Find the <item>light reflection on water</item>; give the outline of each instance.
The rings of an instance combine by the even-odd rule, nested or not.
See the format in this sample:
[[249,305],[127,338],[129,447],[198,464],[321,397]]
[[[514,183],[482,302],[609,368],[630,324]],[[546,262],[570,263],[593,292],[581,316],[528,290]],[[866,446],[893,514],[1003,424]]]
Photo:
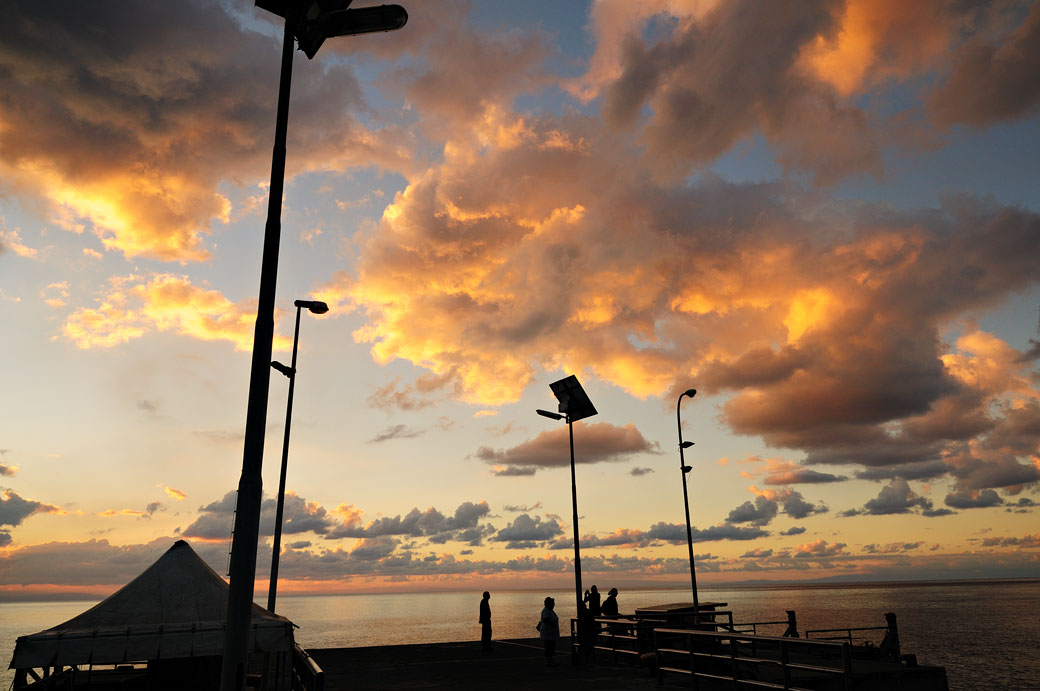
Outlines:
[[[796,610],[799,630],[856,626],[883,626],[885,612],[896,612],[903,652],[914,653],[922,664],[946,665],[951,690],[996,689],[1022,690],[1040,688],[1040,659],[1037,655],[1037,641],[1040,630],[1040,581],[875,585],[754,587],[733,588],[702,586],[700,601],[727,602],[736,622],[784,620],[786,608]],[[317,648],[479,640],[478,614],[480,592],[440,593],[280,597],[278,611],[300,626],[295,635],[303,647]],[[494,638],[536,637],[535,626],[546,594],[555,597],[563,634],[569,630],[565,621],[574,615],[573,590],[491,591]],[[94,602],[55,602],[47,603],[0,603],[0,645],[11,657],[15,637],[54,626],[86,610]],[[691,601],[688,589],[621,589],[619,601],[623,613],[647,605]],[[13,674],[3,669],[0,688],[8,687]],[[599,585],[605,598],[609,582]],[[766,633],[780,634],[782,626]]]

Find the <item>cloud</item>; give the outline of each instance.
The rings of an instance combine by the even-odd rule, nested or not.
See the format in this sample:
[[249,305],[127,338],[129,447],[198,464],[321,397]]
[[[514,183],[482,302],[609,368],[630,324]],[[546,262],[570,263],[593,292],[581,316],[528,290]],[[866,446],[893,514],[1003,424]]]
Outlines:
[[813,542],[799,545],[795,549],[795,558],[810,558],[844,556],[848,554],[844,549],[847,543],[830,543],[822,538]]
[[639,477],[655,472],[653,468],[645,467],[633,467],[629,472],[629,474],[635,477]]
[[914,492],[906,481],[901,479],[895,479],[881,489],[877,497],[866,502],[862,509],[852,509],[840,512],[838,516],[875,515],[884,515],[913,513],[915,509],[925,516],[934,517],[948,515],[954,512],[947,509],[934,509],[931,500]]
[[9,477],[14,476],[18,471],[18,466],[0,464],[0,476],[5,476]]
[[[168,331],[205,341],[223,340],[232,343],[236,350],[251,350],[256,316],[255,299],[233,303],[218,291],[193,285],[187,275],[155,274],[147,278],[134,275],[110,278],[108,291],[96,300],[98,306],[91,308],[79,308],[67,317],[62,327],[63,336],[82,349],[113,347],[141,337],[150,331]],[[292,344],[288,338],[276,335],[274,345],[277,349],[288,349]]]
[[30,516],[41,513],[63,514],[64,512],[59,507],[33,500],[24,498],[12,490],[4,488],[0,493],[0,526],[6,526],[17,527]]
[[932,116],[942,124],[964,123],[976,127],[986,127],[998,122],[1016,119],[1036,111],[1040,104],[1040,86],[1035,78],[1035,67],[1040,61],[1040,8],[1034,4],[1023,22],[995,40],[978,37],[959,47],[954,57],[953,68],[943,84],[930,95],[928,103]]
[[[230,491],[219,500],[200,507],[198,517],[182,531],[183,537],[215,541],[225,541],[230,537],[237,497],[237,491]],[[282,534],[288,535],[310,532],[324,535],[338,525],[338,521],[324,508],[313,502],[309,502],[290,491],[284,497]],[[261,536],[273,536],[277,502],[275,497],[262,500],[259,531]]]
[[747,501],[730,511],[726,519],[726,523],[744,523],[749,522],[755,526],[763,526],[768,525],[778,512],[778,506],[776,501],[771,501],[762,496],[758,496],[754,503]]
[[[731,431],[806,454],[802,462],[769,478],[768,484],[835,481],[846,476],[822,466],[852,466],[847,474],[881,479],[939,477],[951,472],[957,444],[993,437],[1005,420],[1021,432],[1012,453],[1024,468],[1035,435],[1025,423],[1030,367],[1014,348],[1001,353],[972,330],[952,343],[942,335],[953,325],[1035,284],[1035,271],[1024,258],[1040,251],[1040,216],[1027,209],[965,195],[945,196],[935,208],[908,209],[827,199],[792,182],[728,183],[707,173],[678,183],[650,176],[648,154],[583,114],[523,116],[499,109],[447,139],[442,158],[395,196],[375,228],[362,234],[356,273],[341,275],[320,289],[359,311],[366,324],[354,333],[380,364],[402,359],[446,380],[444,395],[484,406],[517,401],[541,370],[579,371],[637,397],[662,396],[694,377],[706,394],[727,394],[721,420]],[[545,460],[504,459],[520,452],[549,451],[546,444],[510,449],[480,448],[477,457],[503,469],[518,466],[528,473]],[[972,379],[967,372],[992,360],[993,377]],[[997,463],[995,452],[972,449],[984,464]],[[831,18],[831,38],[843,20]]]
[[366,538],[392,536],[425,537],[436,544],[452,540],[474,545],[482,544],[483,539],[494,531],[488,525],[481,526],[479,522],[488,516],[490,509],[486,501],[478,502],[463,502],[457,507],[453,515],[447,516],[432,506],[424,511],[414,508],[404,516],[380,517],[363,526],[360,512],[346,507],[341,507],[336,512],[345,517],[341,524],[329,530],[325,536],[329,539],[350,538]]
[[173,488],[168,486],[164,486],[163,489],[166,494],[177,501],[181,501],[188,497],[186,493],[178,489]]
[[1020,538],[1014,537],[1001,537],[985,538],[982,542],[983,546],[994,546],[1024,548],[1040,548],[1040,533],[1030,535],[1026,535]]
[[39,253],[37,249],[29,247],[22,242],[19,231],[0,228],[0,254],[9,249],[19,256],[26,258],[33,259],[37,257]]
[[396,424],[385,429],[372,438],[368,443],[378,443],[395,439],[402,439],[415,438],[423,435],[425,430],[409,427],[403,424]]
[[[647,441],[632,423],[621,427],[605,423],[594,423],[580,426],[576,432],[575,463],[590,463],[623,461],[635,454],[646,453],[656,454],[660,452],[658,444]],[[511,448],[498,450],[485,446],[480,447],[475,454],[477,458],[495,466],[503,466],[507,468],[538,469],[567,466],[570,461],[568,449],[568,432],[565,426],[542,432],[535,438]]]
[[[768,485],[813,484],[827,483],[845,481],[847,477],[820,472],[785,460],[766,458],[764,467],[754,471],[742,471],[742,476],[749,477],[765,475],[764,483]],[[756,457],[748,457],[747,462],[759,462],[763,460]]]
[[551,518],[543,521],[541,517],[531,517],[528,513],[518,515],[511,523],[499,530],[492,540],[498,542],[507,542],[506,549],[522,549],[536,546],[539,543],[548,541],[563,534],[563,527],[556,520]]
[[786,530],[778,532],[780,535],[787,536],[791,536],[806,533],[806,528],[799,526],[793,526]]
[[985,489],[980,491],[960,491],[949,494],[945,498],[944,503],[954,509],[985,508],[1001,505],[1005,503],[1003,499],[992,489]]
[[868,544],[863,547],[862,552],[866,554],[893,554],[913,551],[925,544],[922,540],[911,543],[891,543],[884,545]]
[[[93,231],[109,251],[184,263],[204,260],[212,256],[204,241],[213,224],[228,222],[232,211],[230,201],[220,189],[221,183],[248,184],[267,175],[280,42],[246,29],[219,4],[195,1],[174,6],[103,3],[71,10],[59,2],[43,2],[12,10],[0,31],[0,42],[8,48],[0,89],[6,96],[0,115],[0,180],[38,198],[50,207],[53,220],[74,232]],[[365,109],[354,73],[342,65],[325,64],[324,69],[299,70],[293,80],[294,119],[289,132],[290,176],[303,170],[342,169],[353,164],[386,162],[398,169],[411,167],[401,144],[409,139],[407,132],[370,131],[353,114]]]
[[529,506],[523,505],[504,505],[503,510],[511,512],[518,512],[529,513],[538,509],[542,508],[542,502],[537,502],[534,504]]

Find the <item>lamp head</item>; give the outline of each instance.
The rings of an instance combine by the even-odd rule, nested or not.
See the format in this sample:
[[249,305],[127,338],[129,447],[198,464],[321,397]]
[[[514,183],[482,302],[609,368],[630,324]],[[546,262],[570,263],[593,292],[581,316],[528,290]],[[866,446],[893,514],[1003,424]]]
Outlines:
[[684,396],[692,398],[696,395],[697,392],[696,389],[688,389],[683,393],[683,397]]
[[692,447],[695,443],[691,441],[683,441],[680,446],[684,449]]
[[565,416],[557,413],[540,409],[537,409],[536,412],[541,416],[556,420],[563,420]]
[[693,467],[684,465],[685,466],[681,466],[681,470],[684,474],[688,473],[693,469],[691,468]]
[[319,301],[295,300],[294,305],[299,308],[305,308],[316,314],[326,314],[330,309],[326,303]]
[[290,367],[283,364],[277,361],[271,361],[271,367],[283,374],[285,376],[291,379],[294,374],[294,370]]

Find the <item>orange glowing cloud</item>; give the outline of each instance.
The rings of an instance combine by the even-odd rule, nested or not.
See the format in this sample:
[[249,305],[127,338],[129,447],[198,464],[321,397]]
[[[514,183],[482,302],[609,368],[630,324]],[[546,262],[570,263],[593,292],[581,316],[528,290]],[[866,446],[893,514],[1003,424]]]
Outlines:
[[[109,279],[110,291],[97,299],[97,308],[79,308],[67,318],[62,328],[63,336],[81,348],[109,348],[143,336],[149,331],[168,331],[205,341],[221,340],[231,342],[237,350],[249,350],[252,346],[255,317],[255,308],[251,301],[233,303],[217,291],[194,286],[187,277],[168,274],[157,274],[147,279],[134,275]],[[275,336],[275,348],[287,348],[291,342],[284,337]]]
[[98,516],[107,518],[111,517],[126,516],[140,516],[147,515],[145,512],[128,509],[109,509],[97,513]]
[[[13,11],[0,30],[0,41],[7,49],[0,84],[0,181],[35,199],[53,224],[74,232],[95,234],[107,250],[125,255],[184,263],[202,261],[212,256],[204,241],[214,226],[228,222],[234,209],[221,184],[242,190],[265,177],[270,154],[270,130],[274,109],[271,79],[277,72],[278,42],[244,27],[221,6],[202,4],[178,7],[136,5],[118,9],[97,7],[91,18],[94,31],[80,32],[76,15],[45,7]],[[310,170],[343,170],[363,162],[409,171],[414,165],[407,132],[367,129],[351,114],[364,107],[359,85],[348,68],[334,67],[299,74],[292,85],[296,114],[290,133],[288,177]],[[64,36],[63,40],[45,45],[31,36]],[[133,33],[120,29],[127,24],[137,27]]]
[[926,68],[946,51],[953,37],[954,21],[946,3],[936,0],[920,0],[910,3],[899,0],[847,0],[836,30],[826,35],[819,35],[803,47],[800,64],[801,68],[834,87],[843,96],[848,96],[887,78],[903,78]]
[[168,486],[163,487],[165,493],[170,497],[178,501],[186,500],[187,494],[179,489],[172,488]]

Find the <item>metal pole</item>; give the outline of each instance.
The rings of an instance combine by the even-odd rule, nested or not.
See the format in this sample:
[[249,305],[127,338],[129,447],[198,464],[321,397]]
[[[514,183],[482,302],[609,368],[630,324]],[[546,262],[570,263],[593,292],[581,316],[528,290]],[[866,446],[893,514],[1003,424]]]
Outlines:
[[[578,616],[578,635],[581,639],[583,621],[580,616],[582,604],[582,587],[580,553],[578,516],[575,471],[575,461],[573,435],[573,424],[568,414],[567,418],[570,446],[570,465],[572,485],[572,500],[574,535],[575,590],[576,594],[576,616]],[[578,658],[572,655],[572,662],[577,664]]]
[[288,454],[291,428],[292,409],[296,371],[298,337],[300,323],[301,307],[297,306],[289,384],[280,474],[273,543],[273,552],[270,576],[269,593],[267,609],[273,613],[275,610],[283,517]]
[[684,451],[682,435],[682,425],[680,415],[681,400],[687,395],[684,391],[677,400],[676,411],[679,442],[680,466],[682,478],[684,501],[690,568],[691,581],[694,609],[694,623],[699,624],[699,604],[696,581],[692,533],[687,484],[687,473],[684,458]]
[[239,691],[244,688],[250,644],[251,617],[262,492],[261,470],[263,457],[274,324],[274,311],[286,150],[286,138],[294,43],[291,18],[295,11],[295,3],[289,3],[284,32],[267,222],[265,229],[257,316],[255,326],[247,409],[242,472],[238,488],[230,567],[230,581],[221,673],[221,691]]

